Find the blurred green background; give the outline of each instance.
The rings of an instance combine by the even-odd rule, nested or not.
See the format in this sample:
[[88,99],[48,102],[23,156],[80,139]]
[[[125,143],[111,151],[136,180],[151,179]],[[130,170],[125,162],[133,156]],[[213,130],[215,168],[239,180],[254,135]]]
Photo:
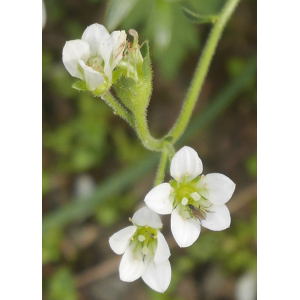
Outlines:
[[212,25],[192,23],[183,12],[182,5],[201,14],[215,14],[222,8],[224,0],[212,0],[168,1],[164,0],[87,0],[45,0],[47,19],[43,32],[43,245],[43,300],[147,299],[184,299],[221,300],[228,299],[247,300],[256,299],[255,287],[256,275],[256,0],[242,0],[225,30],[218,47],[190,124],[186,133],[176,146],[176,151],[183,145],[189,145],[197,151],[204,164],[204,174],[215,172],[223,173],[232,179],[237,185],[234,196],[228,205],[232,216],[232,226],[224,232],[214,232],[203,230],[198,241],[189,248],[181,249],[176,245],[170,233],[169,216],[163,216],[164,230],[171,247],[172,282],[166,294],[158,294],[146,286],[141,279],[129,284],[119,281],[118,266],[121,257],[114,254],[108,244],[108,239],[112,234],[130,224],[128,219],[143,203],[144,196],[152,188],[159,157],[143,148],[132,129],[123,120],[116,117],[103,101],[86,93],[76,91],[70,87],[75,80],[70,76],[62,64],[62,48],[67,40],[79,39],[86,27],[94,23],[104,24],[109,31],[134,28],[139,32],[140,42],[149,39],[154,72],[153,85],[153,94],[148,111],[149,129],[155,137],[162,137],[175,122],[195,69],[200,54]]

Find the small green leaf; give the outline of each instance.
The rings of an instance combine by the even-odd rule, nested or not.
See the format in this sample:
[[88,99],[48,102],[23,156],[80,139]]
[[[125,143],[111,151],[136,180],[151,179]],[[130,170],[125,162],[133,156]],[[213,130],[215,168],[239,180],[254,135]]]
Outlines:
[[115,29],[127,16],[136,4],[139,1],[135,0],[125,0],[127,1],[121,0],[111,0],[108,6],[106,17],[106,26],[109,32]]
[[213,23],[217,20],[218,16],[216,15],[203,15],[196,13],[190,9],[186,7],[183,7],[182,9],[184,14],[191,22],[199,24],[202,23]]
[[84,81],[79,80],[75,82],[72,86],[72,88],[73,88],[80,91],[88,91],[88,89],[86,85],[86,82]]

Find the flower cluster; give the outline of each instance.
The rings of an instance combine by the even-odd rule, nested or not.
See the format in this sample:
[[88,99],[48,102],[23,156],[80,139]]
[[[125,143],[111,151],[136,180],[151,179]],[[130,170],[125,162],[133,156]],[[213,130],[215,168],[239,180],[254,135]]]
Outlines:
[[137,211],[132,219],[134,225],[123,229],[112,236],[109,240],[111,248],[118,254],[124,254],[119,269],[121,281],[132,281],[141,277],[154,291],[164,292],[170,283],[171,275],[171,267],[168,259],[170,255],[169,248],[161,232],[162,224],[157,214],[171,214],[171,230],[176,241],[180,247],[187,247],[193,244],[200,235],[201,225],[211,230],[218,231],[229,228],[231,220],[229,211],[225,204],[231,197],[236,186],[227,176],[217,173],[202,175],[203,165],[195,150],[189,147],[185,146],[176,153],[171,161],[170,174],[174,179],[167,183],[162,183],[151,190],[145,197],[145,202],[148,206]]
[[[195,150],[189,147],[185,146],[176,153],[171,161],[170,174],[173,178],[169,183],[162,183],[152,189],[146,196],[144,200],[147,206],[140,209],[134,214],[131,220],[133,225],[127,227],[112,235],[109,240],[110,247],[116,254],[123,255],[119,268],[120,279],[127,282],[131,282],[141,277],[147,285],[157,292],[163,293],[169,286],[171,279],[170,251],[167,243],[161,232],[162,223],[158,214],[164,215],[171,214],[171,230],[176,241],[180,247],[187,247],[192,245],[199,237],[202,226],[215,231],[224,230],[230,226],[231,218],[226,203],[232,196],[236,186],[227,176],[217,173],[202,175],[203,165]],[[152,88],[152,75],[148,44],[146,43],[148,54],[142,57],[138,40],[138,33],[134,30],[128,31],[134,38],[133,43],[126,43],[126,31],[115,31],[110,34],[103,25],[93,24],[85,30],[80,40],[67,41],[63,49],[63,62],[68,72],[73,76],[82,80],[84,88],[92,92],[96,95],[101,95],[109,89],[112,84],[123,105],[135,116],[146,111]],[[136,97],[137,101],[133,101]]]
[[88,90],[92,91],[96,90],[99,86],[103,85],[108,88],[112,82],[112,73],[115,68],[123,57],[123,52],[126,45],[126,35],[125,31],[115,31],[110,34],[104,26],[99,24],[94,24],[86,28],[81,39],[69,41],[67,41],[63,49],[63,62],[67,70],[72,76],[85,81]]

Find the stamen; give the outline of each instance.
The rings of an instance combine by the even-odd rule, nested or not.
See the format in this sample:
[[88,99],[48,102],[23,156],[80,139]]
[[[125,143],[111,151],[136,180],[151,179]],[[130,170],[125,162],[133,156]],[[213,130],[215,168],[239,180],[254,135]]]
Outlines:
[[134,239],[132,236],[131,238],[132,242]]
[[188,175],[188,173],[185,173],[185,177],[189,176]]
[[146,241],[145,240],[146,238],[144,237],[146,236],[140,235],[139,234],[138,239],[140,242]]
[[201,195],[196,192],[194,192],[191,194],[190,195],[195,201],[199,201],[201,199]]
[[202,174],[201,177],[202,178],[204,178],[206,176]]
[[188,203],[188,199],[185,197],[184,197],[181,202],[182,205],[186,205]]
[[132,218],[130,217],[129,216],[129,221],[132,222]]

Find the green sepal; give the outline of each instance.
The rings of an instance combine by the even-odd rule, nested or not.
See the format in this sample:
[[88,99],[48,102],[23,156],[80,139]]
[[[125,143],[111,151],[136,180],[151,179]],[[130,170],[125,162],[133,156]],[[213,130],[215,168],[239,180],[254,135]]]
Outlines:
[[109,88],[107,82],[105,81],[104,83],[100,85],[93,91],[92,92],[95,96],[99,96],[105,93]]
[[115,70],[112,72],[112,83],[113,85],[115,81],[116,82],[123,74],[124,70],[119,68]]
[[138,79],[136,80],[130,77],[125,76],[126,72],[114,83],[114,87],[117,94],[119,98],[122,102],[126,108],[127,108],[134,114],[144,114],[147,108],[149,103],[152,90],[152,73],[151,62],[149,52],[149,46],[147,41],[142,45],[144,55],[143,58],[143,63],[137,67],[137,71]]
[[86,82],[81,80],[79,80],[75,82],[72,86],[72,88],[73,88],[80,91],[88,91],[88,89],[86,85]]
[[218,17],[217,15],[202,15],[195,12],[186,7],[183,7],[182,9],[185,16],[192,22],[197,24],[204,23],[215,23]]

